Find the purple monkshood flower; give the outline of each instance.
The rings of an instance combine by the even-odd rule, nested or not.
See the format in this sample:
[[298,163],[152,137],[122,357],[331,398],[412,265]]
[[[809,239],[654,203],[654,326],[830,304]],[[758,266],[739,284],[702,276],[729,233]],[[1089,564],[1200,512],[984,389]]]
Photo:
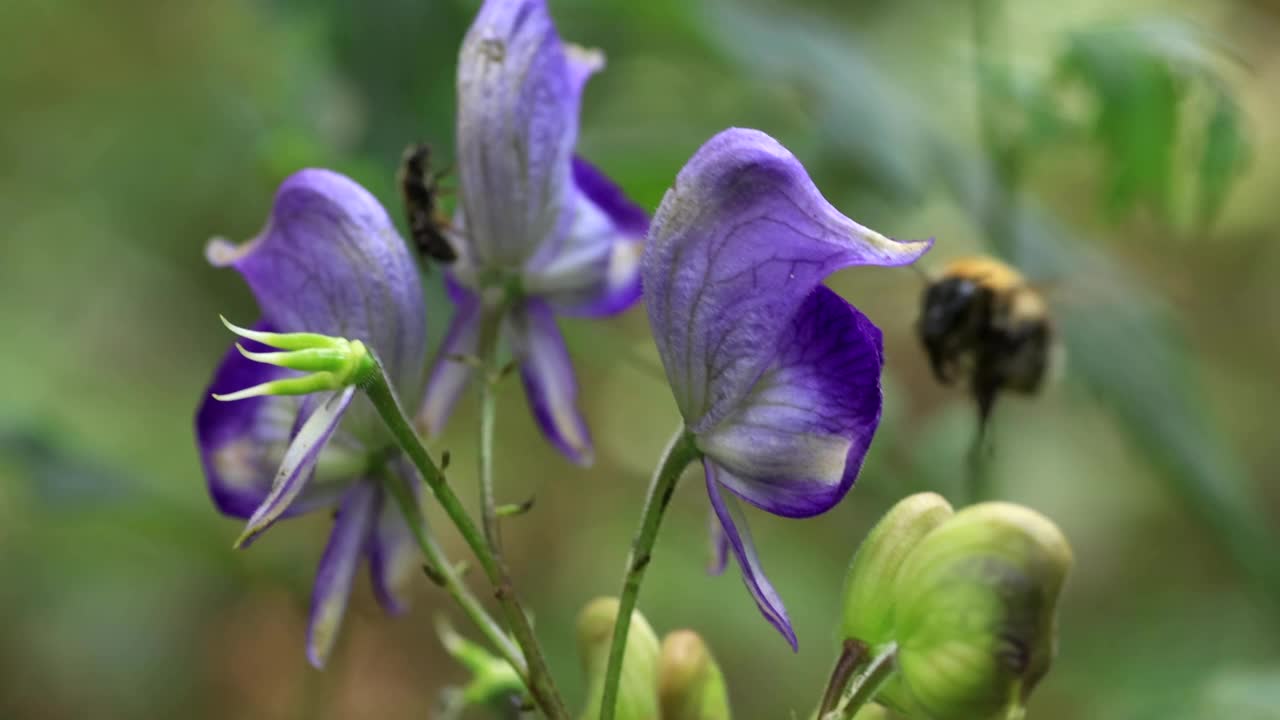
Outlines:
[[718,573],[733,550],[746,584],[762,612],[795,649],[797,641],[781,599],[765,576],[736,497],[778,516],[800,518],[820,514],[838,503],[854,483],[881,416],[882,334],[866,317],[822,283],[831,272],[854,265],[908,265],[928,250],[932,242],[896,243],[846,217],[824,199],[798,160],[775,140],[760,131],[729,128],[708,141],[687,163],[657,210],[642,261],[645,302],[655,340],[680,411],[703,456],[706,485],[717,521]]
[[[228,393],[299,373],[246,359],[234,347],[226,353],[196,414],[195,431],[209,492],[220,512],[250,521],[238,545],[245,546],[279,518],[337,507],[333,530],[321,560],[313,594],[306,652],[313,665],[322,667],[336,636],[361,558],[368,558],[376,597],[390,613],[405,611],[407,583],[418,564],[418,549],[396,505],[370,473],[376,462],[399,458],[371,403],[353,387],[299,397],[266,395],[226,403],[213,399],[210,393]],[[425,312],[417,266],[384,209],[371,194],[348,178],[327,170],[307,169],[290,176],[279,188],[267,226],[257,237],[238,247],[219,239],[210,243],[206,254],[213,265],[238,269],[257,299],[261,314],[255,329],[278,332],[308,332],[359,340],[375,350],[398,393],[415,398],[421,391],[426,355]]]
[[574,154],[581,95],[587,79],[604,65],[602,53],[562,43],[543,0],[486,0],[467,35],[458,58],[457,162],[461,201],[451,237],[460,258],[448,268],[449,288],[457,309],[428,381],[418,423],[429,438],[439,434],[473,373],[473,365],[457,359],[477,354],[483,304],[494,294],[513,293],[516,303],[508,309],[501,329],[518,362],[530,407],[545,436],[577,464],[591,464],[593,453],[590,435],[578,408],[576,379],[555,316],[599,317],[623,311],[640,296],[639,253],[648,225],[648,216],[598,170]]

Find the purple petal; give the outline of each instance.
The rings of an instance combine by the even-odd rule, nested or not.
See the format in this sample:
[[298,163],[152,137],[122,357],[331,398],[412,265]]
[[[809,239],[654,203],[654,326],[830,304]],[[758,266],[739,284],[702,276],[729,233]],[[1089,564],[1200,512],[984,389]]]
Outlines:
[[712,506],[742,572],[743,581],[764,616],[784,637],[794,650],[798,651],[798,642],[783,603],[763,571],[747,525],[741,509],[732,496],[724,496],[720,491],[718,479],[719,468],[709,459],[704,459],[707,487]]
[[879,421],[882,402],[880,379],[882,364],[882,333],[864,316],[829,288],[820,285],[804,302],[779,339],[776,354],[747,397],[718,424],[698,436],[698,447],[721,468],[720,482],[740,496],[767,511],[789,517],[806,517],[829,510],[846,494],[858,474]]
[[569,226],[571,192],[570,161],[577,136],[581,86],[594,65],[575,52],[571,62],[542,0],[486,0],[467,34],[459,56],[457,133],[462,205],[466,218],[469,255],[478,266],[520,267],[544,242],[558,242]]
[[[402,614],[408,610],[410,582],[417,574],[422,563],[421,554],[411,529],[401,513],[397,503],[384,492],[379,492],[380,501],[368,548],[371,578],[375,596],[386,611],[393,614]],[[423,482],[418,481],[406,483],[414,497],[418,498]],[[417,475],[409,475],[416,480]]]
[[712,559],[708,567],[708,573],[714,575],[722,575],[727,566],[730,543],[716,513],[714,511],[709,514],[709,533]]
[[639,260],[644,238],[648,228],[648,215],[633,203],[599,170],[575,155],[573,166],[578,202],[573,224],[563,244],[554,247],[548,246],[529,262],[525,275],[525,287],[528,293],[541,296],[553,304],[558,314],[593,317],[615,314],[631,306],[640,296]]
[[[297,399],[277,396],[258,396],[235,402],[222,402],[211,397],[212,393],[225,394],[290,374],[286,369],[251,361],[241,355],[233,346],[224,356],[204,394],[195,419],[195,434],[210,495],[219,511],[235,517],[248,518],[270,491],[272,478],[281,460],[297,405]],[[246,349],[261,351],[262,345],[245,340]],[[260,320],[253,329],[271,331],[270,326]]]
[[437,438],[442,431],[455,406],[473,375],[473,365],[463,359],[475,356],[478,350],[480,310],[479,298],[460,285],[452,284],[451,294],[456,304],[456,309],[447,334],[437,354],[416,419],[420,431],[428,438]]
[[827,275],[851,265],[904,265],[916,260],[932,242],[898,243],[854,222],[832,207],[820,194],[797,159],[771,137],[755,130],[729,129],[709,140],[680,172],[655,215],[642,261],[644,295],[652,329],[679,407],[690,429],[698,433],[716,424],[742,401],[777,350],[780,339],[798,308]]
[[418,393],[426,346],[424,306],[417,266],[386,213],[373,196],[350,179],[328,170],[306,169],[289,176],[278,190],[268,225],[258,237],[238,247],[220,239],[211,242],[206,252],[213,265],[236,267],[253,290],[265,320],[282,332],[313,332],[362,340],[374,349],[401,391]]
[[[210,495],[218,511],[234,517],[248,519],[267,497],[272,488],[272,482],[293,433],[291,427],[299,406],[298,397],[260,396],[234,402],[217,401],[210,395],[227,393],[292,374],[289,370],[248,360],[232,346],[226,353],[203,397],[195,418],[195,434]],[[332,487],[310,486],[281,516],[298,514],[336,502],[337,496]],[[242,344],[251,351],[268,351],[266,347],[252,341],[242,340]],[[264,322],[258,322],[252,328],[269,332],[275,330]]]
[[356,392],[356,386],[350,386],[327,396],[307,420],[287,448],[269,494],[251,516],[237,546],[245,547],[284,514],[303,491],[311,477],[323,448],[335,431]]
[[331,651],[342,621],[353,584],[354,576],[371,531],[378,492],[377,486],[366,480],[351,487],[344,496],[318,569],[312,597],[312,603],[307,638],[307,656],[313,666],[322,669]]
[[576,464],[587,466],[593,462],[593,449],[588,429],[577,407],[577,384],[567,350],[550,308],[543,302],[532,300],[512,311],[507,320],[506,327],[514,354],[518,361],[527,397],[536,420],[549,441]]

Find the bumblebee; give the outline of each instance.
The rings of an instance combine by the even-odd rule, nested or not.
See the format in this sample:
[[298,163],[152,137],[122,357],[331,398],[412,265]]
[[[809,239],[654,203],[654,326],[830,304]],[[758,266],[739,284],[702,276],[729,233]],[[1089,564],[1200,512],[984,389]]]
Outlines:
[[413,242],[422,255],[442,263],[450,263],[457,259],[457,253],[444,232],[450,222],[439,212],[438,199],[441,192],[438,181],[446,173],[433,170],[431,163],[431,147],[423,142],[408,146],[403,154],[397,178],[406,211],[407,222]]
[[956,260],[945,267],[940,276],[930,280],[924,292],[922,312],[917,327],[919,337],[928,355],[934,374],[941,383],[949,385],[966,376],[978,406],[980,423],[985,425],[999,393],[1005,390],[1032,395],[1042,386],[1047,374],[1054,331],[1045,300],[1016,270],[991,257],[970,257]]

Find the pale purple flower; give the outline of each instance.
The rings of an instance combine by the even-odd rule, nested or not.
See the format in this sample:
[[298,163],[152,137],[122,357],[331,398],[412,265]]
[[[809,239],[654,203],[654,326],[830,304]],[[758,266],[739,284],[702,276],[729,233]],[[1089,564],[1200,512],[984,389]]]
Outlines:
[[898,243],[848,219],[823,198],[797,159],[770,136],[755,130],[729,129],[709,140],[682,169],[655,215],[642,262],[645,301],[654,336],[680,412],[703,457],[706,485],[716,518],[720,570],[732,549],[747,586],[765,616],[795,648],[798,643],[781,600],[764,573],[735,497],[779,516],[798,518],[819,514],[836,505],[854,483],[880,418],[881,333],[863,314],[821,283],[831,272],[854,265],[903,265],[915,261],[932,242]]
[[[367,398],[351,387],[327,393],[296,397],[267,395],[227,403],[212,399],[211,393],[227,393],[298,373],[249,360],[232,348],[226,353],[196,415],[195,432],[210,495],[220,512],[250,521],[238,545],[249,543],[279,518],[337,507],[335,525],[320,563],[313,595],[307,646],[308,657],[317,668],[323,664],[336,635],[360,560],[367,557],[376,597],[389,612],[405,610],[407,583],[418,565],[416,545],[394,502],[370,473],[377,462],[395,458],[394,445]],[[424,306],[417,266],[384,209],[372,195],[348,178],[327,170],[307,169],[290,176],[279,188],[267,226],[257,237],[238,247],[216,239],[206,251],[213,265],[238,269],[256,297],[262,314],[254,328],[278,332],[307,332],[360,340],[376,352],[399,394],[416,397],[421,391],[426,348]]]
[[450,295],[458,308],[431,372],[418,421],[429,437],[439,434],[474,372],[473,365],[459,360],[477,354],[482,303],[493,293],[513,292],[517,301],[506,313],[502,330],[516,358],[531,409],[544,434],[564,454],[579,464],[590,464],[593,452],[589,432],[578,408],[576,379],[555,316],[599,317],[622,311],[639,298],[639,253],[648,224],[647,216],[598,170],[574,154],[581,94],[587,79],[604,65],[602,53],[561,43],[543,0],[486,0],[466,37],[459,56],[456,164],[460,183],[460,206],[451,237],[460,258],[448,268]]

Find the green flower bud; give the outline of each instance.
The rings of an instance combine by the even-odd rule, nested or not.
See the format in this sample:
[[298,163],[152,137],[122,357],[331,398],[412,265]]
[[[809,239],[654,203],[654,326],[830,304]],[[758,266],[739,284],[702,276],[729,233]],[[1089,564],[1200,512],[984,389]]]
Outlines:
[[1046,673],[1056,649],[1056,604],[1066,575],[1072,563],[1072,554],[1063,533],[1047,518],[1029,509],[1008,503],[992,502],[964,508],[921,540],[900,568],[894,590],[893,636],[898,645],[898,674],[877,696],[882,702],[911,716],[943,720],[977,720],[1008,717],[1019,712],[1034,686]]
[[[651,627],[637,610],[633,614],[624,654],[618,695],[616,720],[655,720],[659,717],[655,689],[660,648],[658,639]],[[599,717],[612,634],[619,604],[617,598],[601,597],[589,602],[580,613],[577,625],[577,642],[583,669],[588,681],[587,703],[582,716],[583,720],[595,720]]]
[[658,674],[658,697],[662,720],[729,720],[730,714],[727,693],[722,673],[701,637],[693,630],[681,630],[669,634],[663,639]]
[[928,533],[953,516],[952,506],[937,493],[920,493],[908,497],[897,503],[873,528],[856,553],[846,577],[844,611],[842,627],[843,637],[855,639],[874,647],[892,639],[892,616],[895,600],[891,589],[907,556]]
[[494,656],[483,647],[459,635],[443,617],[437,619],[437,632],[446,651],[472,674],[471,681],[460,690],[455,700],[461,708],[479,706],[501,707],[510,705],[511,698],[524,696],[525,690],[520,674],[505,659]]

